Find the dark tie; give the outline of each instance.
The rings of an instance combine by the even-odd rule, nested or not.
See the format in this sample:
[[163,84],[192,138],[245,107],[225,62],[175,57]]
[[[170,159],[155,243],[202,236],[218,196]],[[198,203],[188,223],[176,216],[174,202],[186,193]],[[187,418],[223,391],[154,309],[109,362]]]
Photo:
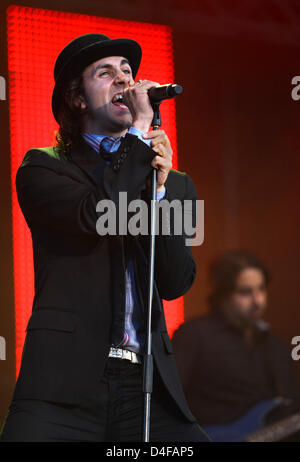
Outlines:
[[113,140],[107,137],[106,137],[102,139],[101,144],[100,142],[99,152],[102,157],[106,162],[110,162],[112,161],[116,151],[110,152],[110,149],[112,145]]

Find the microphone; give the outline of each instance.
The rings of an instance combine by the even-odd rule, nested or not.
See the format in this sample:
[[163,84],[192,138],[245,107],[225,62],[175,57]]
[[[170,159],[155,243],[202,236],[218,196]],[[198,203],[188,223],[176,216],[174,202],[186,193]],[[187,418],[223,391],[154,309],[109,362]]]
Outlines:
[[154,87],[153,87],[148,90],[148,94],[149,98],[152,103],[157,103],[162,101],[163,100],[167,99],[172,98],[182,93],[183,89],[182,86],[175,84],[164,84],[166,85],[161,85]]

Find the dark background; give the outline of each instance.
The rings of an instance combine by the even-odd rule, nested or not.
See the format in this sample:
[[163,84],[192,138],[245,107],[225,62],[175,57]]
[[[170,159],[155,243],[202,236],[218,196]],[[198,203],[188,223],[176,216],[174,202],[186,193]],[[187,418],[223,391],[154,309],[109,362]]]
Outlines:
[[[0,74],[7,79],[6,7],[13,4],[123,19],[165,24],[173,28],[176,82],[184,86],[184,93],[177,101],[177,117],[179,169],[188,173],[196,184],[199,196],[205,203],[205,242],[194,250],[198,271],[194,285],[185,297],[185,319],[207,312],[206,299],[209,292],[208,267],[213,258],[228,249],[239,248],[252,250],[266,263],[272,274],[266,320],[272,324],[274,332],[286,340],[292,350],[291,339],[300,334],[299,297],[299,202],[300,192],[299,171],[300,133],[299,128],[300,102],[291,98],[291,78],[300,74],[300,5],[297,0],[241,1],[208,0],[199,2],[172,0],[157,1],[131,0],[112,0],[108,2],[91,0],[37,1],[1,2],[0,33],[1,51]],[[0,335],[6,338],[7,353],[5,361],[0,361],[0,426],[7,411],[15,380],[13,282],[8,102],[0,100],[1,141],[0,199],[1,211],[0,244],[1,248],[0,271]],[[300,361],[294,365],[299,370]]]

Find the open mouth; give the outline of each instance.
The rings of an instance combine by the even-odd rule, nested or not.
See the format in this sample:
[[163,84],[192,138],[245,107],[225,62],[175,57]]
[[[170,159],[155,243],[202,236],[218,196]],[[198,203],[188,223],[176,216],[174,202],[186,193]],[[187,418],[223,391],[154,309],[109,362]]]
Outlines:
[[118,93],[114,95],[112,99],[112,103],[122,109],[127,109],[128,111],[128,107],[124,104],[123,103],[123,95],[122,93]]

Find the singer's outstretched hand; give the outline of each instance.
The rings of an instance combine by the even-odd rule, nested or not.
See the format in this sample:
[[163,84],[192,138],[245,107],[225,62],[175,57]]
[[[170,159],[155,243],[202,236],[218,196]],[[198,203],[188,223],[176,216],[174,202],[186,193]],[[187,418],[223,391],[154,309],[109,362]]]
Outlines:
[[131,82],[129,83],[127,88],[124,89],[123,96],[123,102],[129,109],[131,113],[132,117],[132,125],[143,132],[147,132],[150,128],[152,122],[153,116],[153,110],[149,100],[148,94],[148,90],[153,87],[160,85],[156,82],[145,80],[139,80],[133,83]]
[[172,161],[173,151],[168,137],[164,130],[154,130],[143,134],[144,139],[152,139],[152,148],[158,155],[153,158],[151,165],[158,170],[157,173],[157,192],[162,190],[167,179],[169,171],[172,167]]

